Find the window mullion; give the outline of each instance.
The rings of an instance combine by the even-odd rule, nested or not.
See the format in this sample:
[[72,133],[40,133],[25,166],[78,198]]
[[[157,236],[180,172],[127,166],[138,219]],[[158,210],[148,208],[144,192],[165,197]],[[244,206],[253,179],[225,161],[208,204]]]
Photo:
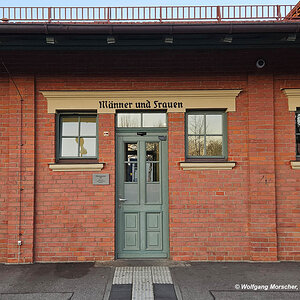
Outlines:
[[204,117],[204,156],[208,155],[207,154],[206,147],[206,115],[207,115],[205,112]]
[[78,117],[78,157],[82,157],[80,155],[80,114]]

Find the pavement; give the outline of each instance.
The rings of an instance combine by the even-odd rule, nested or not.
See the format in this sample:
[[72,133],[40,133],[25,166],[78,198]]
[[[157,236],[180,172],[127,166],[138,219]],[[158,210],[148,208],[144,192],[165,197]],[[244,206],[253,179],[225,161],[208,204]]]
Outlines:
[[[132,290],[139,280],[146,280],[143,272],[149,274],[153,273],[154,300],[171,300],[175,299],[182,300],[214,299],[221,300],[232,299],[281,300],[300,299],[300,262],[255,263],[239,262],[226,263],[216,262],[176,262],[165,260],[148,260],[142,261],[126,260],[104,263],[73,263],[18,265],[0,265],[0,300],[82,300],[89,299],[93,300],[136,299],[144,300],[153,298],[140,294],[134,298]],[[140,272],[132,282],[123,282],[130,284],[120,285],[115,285],[115,273],[121,274],[125,270],[126,275]],[[168,276],[170,270],[170,277],[166,282],[163,276]],[[158,270],[163,270],[162,274],[154,274]],[[154,276],[158,276],[159,280],[155,281]]]

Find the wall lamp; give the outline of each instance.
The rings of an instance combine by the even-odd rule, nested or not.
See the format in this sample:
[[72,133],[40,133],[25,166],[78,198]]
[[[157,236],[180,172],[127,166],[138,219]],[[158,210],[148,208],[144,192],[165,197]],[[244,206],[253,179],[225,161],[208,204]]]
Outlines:
[[293,34],[289,34],[286,39],[286,41],[291,42],[295,42],[297,38],[297,34],[295,33],[291,33]]
[[172,36],[168,36],[164,38],[164,43],[167,44],[173,44],[174,42],[174,37]]
[[116,40],[114,36],[108,36],[107,39],[107,44],[115,44],[116,42]]
[[233,40],[233,36],[231,35],[226,35],[222,40],[222,42],[227,43],[232,43]]
[[55,44],[56,42],[54,37],[52,36],[46,36],[46,43],[49,44]]

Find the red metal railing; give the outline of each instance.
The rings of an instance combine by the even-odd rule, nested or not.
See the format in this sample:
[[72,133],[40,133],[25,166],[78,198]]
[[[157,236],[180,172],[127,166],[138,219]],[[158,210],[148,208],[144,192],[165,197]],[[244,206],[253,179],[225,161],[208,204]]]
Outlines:
[[129,22],[150,23],[157,22],[161,23],[172,22],[204,22],[213,21],[217,22],[236,21],[282,21],[296,5],[244,5],[242,6],[183,6],[139,7],[0,7],[0,18],[4,22],[86,22],[113,23],[125,23]]

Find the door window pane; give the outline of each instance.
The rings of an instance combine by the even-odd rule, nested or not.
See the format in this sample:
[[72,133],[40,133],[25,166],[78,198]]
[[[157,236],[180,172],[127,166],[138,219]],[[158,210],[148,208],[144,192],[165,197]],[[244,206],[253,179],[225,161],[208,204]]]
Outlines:
[[157,142],[147,142],[146,145],[146,178],[147,182],[158,182],[159,180],[159,143]]
[[147,142],[146,145],[146,160],[149,161],[159,161],[159,142]]
[[137,150],[138,150],[137,145],[137,143],[125,143],[125,181],[128,182],[137,182],[138,180],[138,160],[137,162],[138,157]]
[[143,127],[166,127],[167,125],[166,114],[164,113],[144,113],[143,116]]

